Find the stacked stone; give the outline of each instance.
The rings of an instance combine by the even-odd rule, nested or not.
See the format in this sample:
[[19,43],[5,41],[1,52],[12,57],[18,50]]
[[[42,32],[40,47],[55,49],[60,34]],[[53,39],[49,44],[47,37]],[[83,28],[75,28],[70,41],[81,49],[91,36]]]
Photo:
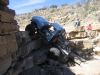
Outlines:
[[17,58],[16,57],[16,53],[18,49],[18,45],[16,40],[16,36],[15,33],[18,32],[19,28],[19,25],[18,27],[16,20],[15,22],[14,18],[16,14],[14,10],[10,9],[9,9],[7,5],[9,5],[9,0],[0,0],[0,75],[4,75],[4,73],[9,69],[7,68],[11,67],[13,60],[14,62]]
[[76,54],[84,58],[84,59],[88,59],[93,56],[93,49],[94,41],[93,40],[81,39],[74,39],[70,41],[74,42],[75,45],[74,46],[73,52],[74,50]]
[[[33,54],[31,58],[30,53],[34,50],[38,50],[36,49],[40,48],[41,44],[41,39],[40,38],[35,40],[31,40],[30,36],[29,36],[27,31],[20,31],[16,33],[16,37],[18,46],[17,55],[16,53],[17,57],[17,61],[14,62],[15,65],[10,69],[7,71],[5,75],[7,74],[8,75],[9,74],[10,75],[14,74],[12,75],[18,75],[22,70],[27,69],[34,66],[35,65],[37,65],[32,62],[34,62],[33,58]],[[39,62],[40,62],[45,59],[40,60],[38,58],[37,61],[39,60]],[[23,60],[18,60],[21,58]],[[39,56],[41,55],[36,54]],[[10,71],[13,70],[13,72]],[[35,56],[34,58],[36,58]],[[28,68],[27,66],[28,64]]]
[[[92,56],[94,51],[93,52],[93,47],[94,45],[99,46],[100,46],[100,44],[99,39],[94,39],[90,40],[88,39],[84,39],[88,37],[87,31],[87,27],[85,26],[79,26],[77,27],[71,26],[69,27],[65,27],[65,29],[67,33],[67,38],[72,39],[72,40],[75,44],[75,47],[78,54],[82,57],[87,58],[91,56]],[[100,31],[100,26],[99,25],[95,25],[93,26],[92,27],[92,37],[97,37]]]
[[72,26],[70,27],[65,27],[65,29],[67,33],[67,37],[70,39],[83,38],[85,38],[87,35],[85,31],[84,26],[80,26],[76,27]]
[[16,56],[23,58],[27,55],[33,50],[34,50],[38,49],[41,45],[41,39],[31,40],[31,39],[27,31],[20,31],[16,33],[16,35],[18,46],[18,55]]
[[[80,39],[88,37],[87,30],[85,26],[79,26],[77,27],[71,26],[67,27],[64,27],[67,33],[67,37],[70,39]],[[95,28],[97,27],[95,26],[91,27],[93,28],[92,31],[93,29],[92,34],[93,37],[98,36],[98,33],[100,29],[99,29],[100,26],[97,26],[99,28]]]
[[34,40],[32,41],[27,31],[19,31],[19,24],[18,26],[16,20],[14,20],[14,18],[16,14],[14,10],[10,9],[9,9],[7,5],[9,5],[9,0],[0,0],[0,75],[18,75],[18,73],[22,70],[22,66],[21,65],[23,64],[22,59],[20,62],[19,59],[22,58],[24,62],[24,57],[28,55],[31,51],[35,49],[35,50],[39,48],[41,45],[40,46],[41,42],[41,39]]

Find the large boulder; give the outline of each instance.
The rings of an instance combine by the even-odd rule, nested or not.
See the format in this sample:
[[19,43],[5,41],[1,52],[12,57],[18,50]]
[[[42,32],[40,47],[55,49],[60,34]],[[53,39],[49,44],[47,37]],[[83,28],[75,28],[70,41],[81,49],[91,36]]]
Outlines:
[[47,65],[44,65],[40,66],[35,66],[29,69],[24,70],[18,75],[34,75],[32,74],[37,75],[75,75],[71,70],[66,67],[60,66],[53,66]]
[[50,47],[49,46],[47,47],[44,48],[44,47],[35,51],[31,52],[24,60],[23,65],[24,69],[27,69],[32,67],[36,65],[38,65],[44,63],[47,59],[47,55]]

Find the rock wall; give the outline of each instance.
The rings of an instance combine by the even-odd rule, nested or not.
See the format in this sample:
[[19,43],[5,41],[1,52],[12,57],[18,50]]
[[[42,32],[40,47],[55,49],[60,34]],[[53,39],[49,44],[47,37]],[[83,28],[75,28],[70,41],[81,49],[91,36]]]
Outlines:
[[98,52],[95,53],[100,53],[100,52],[99,48],[96,47],[100,47],[100,41],[99,43],[100,37],[99,33],[100,35],[100,25],[93,25],[92,28],[92,35],[93,39],[89,39],[88,36],[86,26],[82,26],[74,27],[75,26],[64,27],[66,31],[67,35],[67,38],[71,40],[70,41],[74,43],[75,44],[74,47],[74,51],[77,52],[78,55],[86,59],[92,56],[93,56],[93,55],[96,49]]
[[[42,40],[38,39],[34,41],[33,42],[28,34],[28,32],[24,31],[19,31],[19,25],[18,25],[16,20],[14,20],[14,18],[16,14],[15,10],[10,9],[7,5],[9,5],[9,0],[0,0],[0,75],[18,75],[18,73],[20,73],[22,69],[22,67],[25,67],[23,66],[22,66],[24,61],[24,57],[28,55],[32,50],[37,49],[41,46],[41,41]],[[23,62],[22,61],[18,61],[22,58]]]
[[14,19],[15,14],[16,14],[14,10],[8,8],[7,5],[9,4],[9,0],[0,0],[0,75],[2,75],[7,71],[9,67],[11,67],[13,61],[16,60],[16,55],[15,54],[18,49],[18,45],[16,40],[16,36],[15,33],[18,32],[19,28],[19,26],[18,26],[16,21]]
[[[86,26],[80,26],[76,27],[72,26],[67,26],[69,27],[64,27],[67,33],[67,38],[70,39],[78,39],[87,38],[88,37],[87,32]],[[95,37],[99,35],[100,25],[93,25],[92,28],[92,37]]]

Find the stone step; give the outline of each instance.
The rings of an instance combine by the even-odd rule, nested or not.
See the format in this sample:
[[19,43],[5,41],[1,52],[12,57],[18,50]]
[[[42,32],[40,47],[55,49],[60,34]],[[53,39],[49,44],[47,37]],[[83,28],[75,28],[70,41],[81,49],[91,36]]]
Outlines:
[[18,32],[19,28],[19,26],[18,25],[14,25],[9,23],[0,23],[0,33],[1,35],[12,34],[16,32]]
[[9,54],[5,55],[1,60],[0,58],[0,75],[4,75],[4,74],[11,65],[12,61],[11,58],[11,54]]
[[7,12],[5,12],[0,10],[0,22],[5,22],[10,23],[14,21],[14,15]]
[[9,0],[0,0],[0,5],[7,6],[5,5],[9,5]]

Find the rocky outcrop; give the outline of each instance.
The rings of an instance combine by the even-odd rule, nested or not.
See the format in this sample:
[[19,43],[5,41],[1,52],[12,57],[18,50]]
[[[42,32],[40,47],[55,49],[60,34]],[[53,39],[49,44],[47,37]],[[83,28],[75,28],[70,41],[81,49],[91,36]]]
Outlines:
[[[19,31],[19,24],[18,26],[17,21],[14,20],[15,14],[16,16],[15,10],[9,9],[7,5],[9,5],[9,0],[0,0],[0,75],[18,75],[22,69],[22,66],[20,65],[24,64],[21,62],[24,61],[24,57],[25,57],[33,50],[34,50],[38,49],[41,45],[41,39],[39,39],[32,41],[29,35],[28,36],[28,32],[23,31]],[[19,60],[22,59],[21,61]],[[26,58],[25,60],[27,60]]]
[[[72,26],[67,26],[69,27],[64,27],[66,31],[67,35],[67,38],[70,39],[77,39],[78,38],[79,39],[88,37],[87,32],[86,26],[80,26],[76,27]],[[99,28],[95,28],[98,27],[99,27],[99,25],[97,26],[92,26],[93,30],[92,28],[92,35],[91,33],[92,37],[95,37],[99,35]]]
[[100,38],[99,32],[100,34],[100,30],[98,29],[100,29],[99,25],[95,25],[93,26],[92,27],[92,35],[93,39],[90,39],[88,38],[86,26],[82,26],[74,27],[75,26],[64,27],[66,31],[67,35],[66,37],[69,39],[70,39],[70,42],[71,40],[74,44],[74,45],[73,49],[74,47],[73,51],[77,52],[75,53],[82,57],[86,59],[87,59],[91,58],[94,54],[97,55],[98,54],[99,56],[99,48],[98,48],[100,45],[99,38],[100,40],[99,36]]
[[18,45],[16,40],[16,36],[15,33],[18,32],[19,28],[19,26],[18,26],[16,21],[14,20],[15,14],[16,14],[14,10],[8,8],[7,5],[9,4],[9,0],[0,0],[0,75],[4,75],[5,72],[11,67],[13,63],[11,63],[17,59],[16,57],[16,53],[18,49]]
[[18,75],[30,75],[28,74],[33,75],[33,74],[36,75],[75,75],[71,70],[66,67],[62,66],[53,66],[47,65],[44,65],[40,66],[35,66],[29,69],[23,71]]

